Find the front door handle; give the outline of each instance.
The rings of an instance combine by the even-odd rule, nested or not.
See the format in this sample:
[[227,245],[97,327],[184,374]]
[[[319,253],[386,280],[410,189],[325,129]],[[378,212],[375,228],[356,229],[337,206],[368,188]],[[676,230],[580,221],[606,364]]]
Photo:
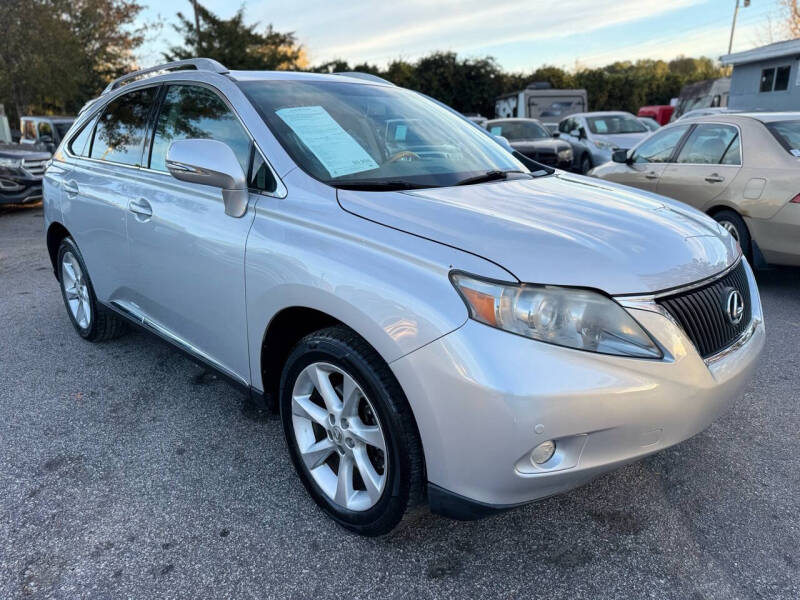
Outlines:
[[77,182],[74,180],[67,180],[63,185],[63,189],[66,194],[71,198],[73,198],[79,194],[79,188]]
[[131,200],[128,205],[128,210],[136,215],[137,219],[144,220],[148,220],[152,215],[152,208],[149,202],[145,198],[140,198],[135,200]]
[[712,173],[712,174],[706,177],[705,178],[706,181],[710,183],[718,183],[724,181],[725,178],[721,176],[717,173]]
[[648,179],[658,179],[659,177],[659,175],[654,171],[650,171],[646,173],[645,176]]

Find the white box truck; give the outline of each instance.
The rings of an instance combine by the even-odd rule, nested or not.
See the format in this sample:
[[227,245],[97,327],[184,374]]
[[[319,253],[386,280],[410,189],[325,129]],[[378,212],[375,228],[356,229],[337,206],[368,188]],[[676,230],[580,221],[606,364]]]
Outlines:
[[552,89],[547,82],[533,82],[523,90],[503,95],[497,98],[495,104],[495,118],[532,118],[539,119],[553,131],[560,120],[569,115],[589,110],[586,89]]

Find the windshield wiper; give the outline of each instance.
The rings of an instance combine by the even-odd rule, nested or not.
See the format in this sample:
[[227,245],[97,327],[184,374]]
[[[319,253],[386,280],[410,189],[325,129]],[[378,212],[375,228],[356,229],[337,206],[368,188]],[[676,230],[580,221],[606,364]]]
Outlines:
[[358,181],[346,182],[348,181],[333,182],[329,184],[338,189],[344,189],[368,191],[383,191],[406,190],[430,188],[438,186],[415,184],[407,181],[399,180],[386,180],[382,181]]
[[522,171],[514,170],[503,171],[499,170],[490,170],[479,175],[463,179],[454,184],[457,186],[474,184],[507,179],[508,175],[513,173],[526,174]]

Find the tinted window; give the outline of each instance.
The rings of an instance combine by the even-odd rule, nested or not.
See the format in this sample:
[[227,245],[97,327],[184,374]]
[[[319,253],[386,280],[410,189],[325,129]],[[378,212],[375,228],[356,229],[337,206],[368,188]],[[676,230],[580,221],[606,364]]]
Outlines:
[[47,121],[43,121],[38,123],[38,132],[39,138],[45,136],[49,136],[53,139],[53,131],[51,125]]
[[[696,127],[687,140],[680,152],[676,162],[692,164],[720,164],[729,147],[738,135],[737,129],[731,126],[718,124],[701,124]],[[739,164],[738,153],[735,158],[736,162],[727,164]]]
[[75,135],[69,144],[69,150],[73,155],[78,156],[85,157],[89,155],[90,145],[90,141],[96,119],[92,119],[86,124],[76,136]]
[[185,139],[212,139],[226,143],[234,152],[245,173],[248,169],[250,153],[250,139],[246,131],[232,111],[216,93],[205,87],[190,85],[173,85],[168,88],[157,122],[151,153],[150,168],[161,171],[167,171],[165,163],[166,154],[170,145],[173,141]]
[[800,156],[800,120],[794,120],[790,121],[782,121],[767,123],[766,126],[783,147],[794,156]]
[[142,149],[149,114],[158,88],[152,87],[130,92],[109,103],[98,121],[90,155],[93,158],[106,161],[130,165],[140,165]]
[[258,150],[254,149],[252,162],[248,179],[248,186],[252,189],[261,190],[271,192],[276,189],[276,182],[269,168]]
[[774,87],[774,91],[783,91],[787,90],[790,74],[791,67],[787,65],[788,66],[782,66],[777,68]]
[[541,126],[535,122],[515,121],[506,121],[508,122],[492,123],[489,126],[489,131],[494,135],[499,135],[504,137],[511,141],[550,138],[549,133]]
[[775,69],[773,68],[763,69],[760,82],[760,92],[767,92],[772,91],[773,84],[775,73]]
[[689,127],[688,125],[667,128],[652,135],[637,148],[635,150],[633,154],[633,161],[637,163],[657,162],[660,163],[669,161],[673,153],[675,148]]
[[599,134],[616,134],[639,133],[647,132],[647,130],[635,117],[626,115],[607,115],[609,116],[587,117],[586,119],[589,128],[592,133]]

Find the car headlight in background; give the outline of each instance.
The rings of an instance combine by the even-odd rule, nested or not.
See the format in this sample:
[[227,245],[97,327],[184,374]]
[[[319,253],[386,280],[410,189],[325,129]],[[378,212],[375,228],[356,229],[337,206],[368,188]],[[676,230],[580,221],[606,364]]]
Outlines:
[[590,290],[552,286],[504,283],[484,280],[458,272],[452,272],[451,280],[465,302],[472,318],[487,325],[536,340],[577,349],[615,355],[644,358],[661,358],[663,354],[652,339],[624,308],[608,297]]
[[559,160],[565,161],[567,160],[571,160],[572,158],[573,153],[571,148],[567,148],[558,151],[558,156]]
[[613,151],[617,149],[617,146],[611,143],[599,140],[597,140],[593,142],[597,147],[601,149]]
[[22,163],[21,159],[10,158],[6,158],[0,157],[0,166],[5,167],[15,168],[20,167]]

